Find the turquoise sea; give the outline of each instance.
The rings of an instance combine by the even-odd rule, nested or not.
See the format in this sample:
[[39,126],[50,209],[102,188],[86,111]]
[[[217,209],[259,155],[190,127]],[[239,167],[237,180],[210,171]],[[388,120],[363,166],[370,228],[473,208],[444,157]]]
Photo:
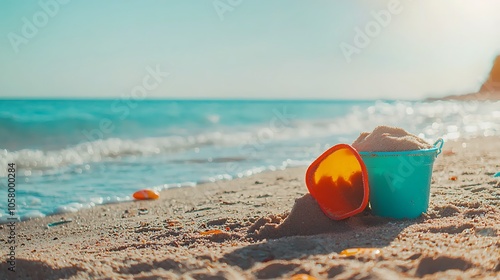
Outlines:
[[183,186],[195,186],[200,183],[237,178],[267,171],[307,165],[323,151],[336,143],[350,143],[363,131],[369,131],[381,124],[399,126],[432,142],[441,136],[448,140],[471,137],[500,135],[500,102],[472,103],[445,101],[430,102],[416,101],[269,101],[213,100],[199,101],[177,100],[158,100],[138,101],[117,99],[113,100],[0,100],[0,209],[0,213],[5,219],[7,211],[7,165],[14,162],[17,167],[16,180],[17,214],[24,219],[59,213],[72,212],[97,205],[131,200],[131,193],[142,188],[162,189]]

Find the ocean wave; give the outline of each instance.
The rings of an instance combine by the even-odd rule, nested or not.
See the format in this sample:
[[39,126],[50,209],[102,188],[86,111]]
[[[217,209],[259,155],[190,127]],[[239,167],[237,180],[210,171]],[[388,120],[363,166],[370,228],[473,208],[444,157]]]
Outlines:
[[[217,145],[227,145],[238,143],[241,139],[245,139],[248,133],[234,134],[230,137],[216,132],[212,133],[185,137],[177,136],[139,139],[135,140],[128,140],[116,138],[86,142],[64,149],[47,151],[35,149],[24,149],[17,151],[0,150],[0,166],[5,166],[9,163],[15,163],[18,167],[26,171],[54,169],[71,165],[79,165],[92,162],[99,162],[109,160],[120,159],[124,157],[137,156],[147,156],[168,153],[173,153],[186,149]],[[6,176],[6,171],[0,168],[0,177]]]

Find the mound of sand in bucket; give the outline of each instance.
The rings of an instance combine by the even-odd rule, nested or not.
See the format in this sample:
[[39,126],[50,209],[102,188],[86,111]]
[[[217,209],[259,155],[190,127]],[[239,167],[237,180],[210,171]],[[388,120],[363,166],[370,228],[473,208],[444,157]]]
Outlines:
[[362,133],[351,145],[358,151],[375,152],[389,152],[396,151],[419,150],[432,148],[432,146],[424,140],[400,128],[385,126],[377,126],[371,133],[367,132]]
[[[309,193],[295,200],[293,208],[288,215],[273,215],[259,219],[248,229],[249,235],[257,239],[274,239],[289,236],[305,236],[333,232],[342,232],[365,225],[371,226],[386,223],[389,219],[370,215],[364,212],[345,220],[337,221],[332,220],[326,216],[320,208],[317,202]],[[400,128],[385,126],[377,126],[372,133],[364,132],[354,141],[352,145],[356,150],[361,151],[377,152],[382,151],[402,151],[428,149],[433,147],[426,141]]]

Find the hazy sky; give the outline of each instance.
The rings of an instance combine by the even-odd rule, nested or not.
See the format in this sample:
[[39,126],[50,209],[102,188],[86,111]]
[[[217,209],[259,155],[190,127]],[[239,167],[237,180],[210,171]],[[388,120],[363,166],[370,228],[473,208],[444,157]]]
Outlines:
[[401,1],[267,0],[166,0],[162,1],[88,0],[51,0],[29,1],[5,0],[0,2],[0,97],[114,97],[130,95],[133,89],[142,86],[153,68],[169,73],[169,77],[160,77],[158,85],[147,90],[145,96],[155,98],[339,98],[358,99],[385,98],[416,99],[432,95],[436,96],[452,93],[465,93],[477,90],[488,73],[494,56],[500,53],[500,1],[440,0]]

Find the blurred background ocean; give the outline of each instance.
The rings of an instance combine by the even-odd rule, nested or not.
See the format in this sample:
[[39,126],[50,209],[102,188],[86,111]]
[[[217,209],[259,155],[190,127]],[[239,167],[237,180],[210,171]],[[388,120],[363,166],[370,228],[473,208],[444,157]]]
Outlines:
[[[133,192],[142,188],[164,189],[242,177],[262,172],[307,165],[322,152],[336,143],[351,143],[362,131],[369,131],[381,124],[399,126],[432,142],[441,136],[447,140],[464,139],[471,137],[500,135],[500,102],[420,101],[334,101],[276,101],[200,100],[193,101],[149,100],[140,102],[117,99],[113,100],[0,100],[0,186],[7,184],[6,169],[8,163],[15,163],[17,167],[16,188],[18,212],[21,219],[74,211],[100,204],[129,201]],[[6,209],[0,215],[6,216],[7,200],[1,199],[0,209]],[[3,186],[0,191],[7,192]]]

